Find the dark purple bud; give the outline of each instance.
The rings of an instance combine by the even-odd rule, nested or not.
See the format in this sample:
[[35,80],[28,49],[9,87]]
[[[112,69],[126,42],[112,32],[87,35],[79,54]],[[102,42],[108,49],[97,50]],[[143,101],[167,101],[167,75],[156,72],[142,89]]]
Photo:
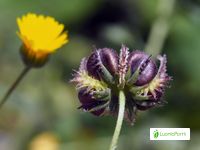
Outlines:
[[117,73],[118,65],[118,57],[117,53],[113,50],[108,48],[102,48],[104,49],[99,49],[93,52],[88,59],[87,66],[88,74],[96,78],[97,79],[101,79],[103,75],[102,72],[106,70],[109,74],[113,76]]
[[[78,93],[78,95],[79,101],[80,101],[82,105],[78,108],[81,108],[86,111],[90,111],[92,109],[102,105],[106,102],[104,101],[98,100],[92,97],[92,96],[86,88],[83,88],[85,89],[81,89]],[[103,108],[90,112],[93,114],[99,116],[104,112],[105,108]]]
[[139,75],[135,84],[135,85],[140,86],[144,85],[148,83],[154,78],[157,73],[157,68],[155,63],[150,57],[150,56],[145,53],[141,51],[134,51],[130,53],[129,58],[129,66],[131,70],[131,74],[133,75],[136,71],[138,68],[139,70]]

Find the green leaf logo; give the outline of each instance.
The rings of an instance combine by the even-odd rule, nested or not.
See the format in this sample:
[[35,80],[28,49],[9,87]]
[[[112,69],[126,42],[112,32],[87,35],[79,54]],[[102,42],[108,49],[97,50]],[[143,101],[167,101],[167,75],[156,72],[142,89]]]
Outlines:
[[155,139],[158,138],[159,134],[158,130],[155,130],[153,133]]

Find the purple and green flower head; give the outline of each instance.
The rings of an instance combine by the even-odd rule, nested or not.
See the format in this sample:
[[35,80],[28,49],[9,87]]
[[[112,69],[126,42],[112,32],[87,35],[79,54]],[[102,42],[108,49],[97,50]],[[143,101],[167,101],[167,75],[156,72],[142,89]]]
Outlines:
[[72,80],[76,85],[78,93],[78,97],[82,106],[78,107],[83,110],[91,113],[98,116],[109,115],[116,116],[119,108],[118,92],[122,90],[124,92],[126,100],[124,119],[131,123],[134,123],[136,114],[138,110],[142,111],[158,106],[162,105],[164,102],[162,98],[165,89],[168,85],[171,78],[167,73],[166,65],[167,61],[166,55],[160,56],[162,55],[157,56],[157,59],[155,60],[149,55],[142,51],[137,50],[135,51],[129,52],[129,50],[126,46],[122,45],[119,56],[115,50],[109,48],[95,49],[89,57],[82,59],[80,67],[78,71],[74,74],[74,78]]

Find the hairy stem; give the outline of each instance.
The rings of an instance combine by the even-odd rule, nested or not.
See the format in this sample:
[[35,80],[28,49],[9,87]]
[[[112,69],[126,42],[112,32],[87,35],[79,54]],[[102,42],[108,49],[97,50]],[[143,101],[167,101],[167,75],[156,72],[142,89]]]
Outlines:
[[117,121],[115,129],[111,143],[110,148],[109,150],[115,150],[117,146],[118,141],[121,129],[123,121],[125,108],[125,96],[123,91],[120,91],[119,94],[119,109]]
[[154,22],[150,31],[150,33],[145,49],[146,52],[154,56],[154,57],[158,55],[160,53],[163,46],[163,45],[168,33],[170,25],[170,18],[172,15],[175,3],[175,0],[159,0],[158,9],[157,14],[158,16]]
[[22,71],[18,77],[8,90],[4,96],[0,103],[0,109],[2,107],[12,93],[16,88],[27,73],[28,73],[31,68],[32,67],[25,67]]

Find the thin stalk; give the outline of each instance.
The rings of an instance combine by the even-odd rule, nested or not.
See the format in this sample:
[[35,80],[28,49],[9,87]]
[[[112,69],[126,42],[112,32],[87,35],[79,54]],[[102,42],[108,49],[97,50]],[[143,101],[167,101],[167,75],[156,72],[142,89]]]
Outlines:
[[118,141],[121,129],[123,121],[125,108],[125,96],[123,91],[120,91],[119,94],[119,109],[117,121],[115,129],[111,143],[110,148],[109,150],[115,150],[117,146]]
[[18,77],[8,90],[4,96],[0,103],[0,109],[8,99],[9,97],[19,84],[21,81],[29,71],[31,68],[32,67],[25,67],[22,71]]

